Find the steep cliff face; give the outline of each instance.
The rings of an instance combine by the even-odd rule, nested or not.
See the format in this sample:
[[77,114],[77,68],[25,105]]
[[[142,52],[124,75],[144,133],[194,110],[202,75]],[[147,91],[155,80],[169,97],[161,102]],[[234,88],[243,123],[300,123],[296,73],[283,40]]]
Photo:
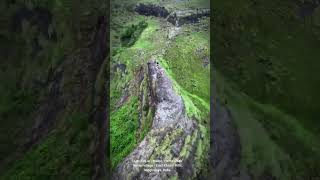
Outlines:
[[[150,82],[149,85],[150,93],[153,94],[151,101],[156,106],[152,124],[151,131],[147,133],[145,138],[139,144],[132,153],[129,154],[117,168],[114,174],[114,179],[124,179],[131,178],[146,179],[159,178],[166,179],[172,177],[191,177],[195,176],[194,172],[196,168],[192,166],[189,168],[175,168],[171,172],[165,173],[148,173],[143,171],[143,167],[134,167],[135,160],[149,160],[170,159],[175,158],[183,161],[182,163],[186,164],[193,161],[195,156],[195,152],[190,152],[189,156],[183,157],[182,151],[188,149],[195,149],[201,135],[199,127],[195,120],[188,119],[183,102],[182,97],[177,95],[174,91],[172,82],[167,76],[162,68],[156,62],[152,61],[148,63],[148,78]],[[189,144],[185,143],[188,136],[190,137],[194,137],[193,144]],[[162,152],[158,150],[162,148]]]
[[1,36],[8,41],[1,41],[1,46],[6,46],[8,53],[3,56],[1,76],[3,84],[1,84],[1,123],[5,125],[1,129],[1,151],[1,178],[6,179],[35,179],[62,178],[75,179],[92,177],[97,179],[105,174],[105,160],[102,164],[101,159],[105,159],[105,139],[106,125],[107,91],[106,70],[108,66],[106,62],[108,51],[108,40],[106,12],[106,4],[98,1],[78,3],[66,0],[60,2],[6,1],[1,3],[1,9],[7,17],[5,27],[1,29]]

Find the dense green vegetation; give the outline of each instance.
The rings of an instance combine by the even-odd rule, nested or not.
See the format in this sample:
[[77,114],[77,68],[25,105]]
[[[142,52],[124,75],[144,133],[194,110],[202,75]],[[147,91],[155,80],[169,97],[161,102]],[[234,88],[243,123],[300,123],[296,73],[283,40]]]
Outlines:
[[112,119],[111,128],[110,135],[111,133],[111,140],[112,148],[111,146],[112,162],[112,167],[114,167],[134,149],[137,142],[136,134],[138,126],[138,99],[135,97],[131,97],[131,99],[124,105],[118,110],[111,114]]
[[167,61],[169,67],[173,74],[174,79],[182,86],[188,91],[192,94],[197,94],[201,98],[208,100],[210,97],[209,87],[210,87],[209,79],[208,75],[210,71],[209,60],[209,43],[208,34],[204,32],[193,32],[189,35],[179,35],[175,41],[171,46],[167,53],[164,57]]
[[209,40],[205,32],[194,32],[189,35],[182,34],[177,37],[166,54],[160,62],[163,67],[165,67],[167,72],[175,83],[176,90],[182,95],[188,113],[190,117],[194,116],[196,119],[201,120],[205,119],[208,117],[210,93],[209,89],[210,89],[209,77],[210,67],[205,61],[209,61]]
[[[48,97],[52,94],[50,85],[53,81],[57,81],[56,73],[63,63],[72,57],[76,49],[87,46],[88,40],[87,35],[95,30],[90,27],[95,27],[98,17],[104,12],[105,4],[101,0],[80,2],[67,0],[52,1],[48,0],[43,1],[33,0],[18,0],[14,1],[0,1],[0,11],[2,12],[0,32],[0,46],[1,50],[0,59],[0,124],[0,179],[90,179],[91,158],[89,152],[89,145],[92,140],[89,123],[86,106],[81,111],[75,107],[66,107],[50,128],[48,134],[44,133],[40,140],[29,148],[25,148],[26,143],[31,139],[31,131],[40,122],[35,122],[39,108],[48,101]],[[69,93],[74,84],[72,75],[63,76],[65,88],[63,93]],[[53,115],[48,113],[48,119]],[[59,107],[50,107],[54,109]],[[72,68],[76,69],[77,65]]]
[[[138,99],[140,90],[147,94],[147,80],[145,77],[140,88],[136,83],[137,74],[140,68],[145,66],[143,64],[150,60],[151,56],[158,52],[160,48],[164,48],[165,44],[165,34],[163,31],[159,31],[161,25],[153,18],[146,18],[127,11],[122,12],[112,19],[111,23],[114,24],[111,28],[118,27],[113,31],[111,31],[111,45],[113,57],[111,59],[111,67],[113,67],[117,64],[124,64],[126,68],[124,72],[120,69],[116,69],[116,72],[111,72],[113,74],[110,86],[110,107],[113,112],[111,114],[111,133],[110,131],[111,141],[112,167],[115,168],[136,146],[144,137],[151,127],[153,112],[152,108],[146,106],[142,107],[141,99]],[[126,101],[119,107],[119,100],[124,97],[128,96]],[[138,119],[138,114],[141,108],[143,109],[143,115]],[[124,26],[118,26],[124,22]],[[120,12],[112,12],[116,14]],[[126,139],[123,140],[125,134]],[[123,43],[124,41],[128,43]]]
[[[47,1],[35,2],[37,1],[17,1],[13,3],[3,1],[1,4],[1,10],[7,16],[6,23],[1,29],[0,36],[6,41],[1,41],[1,47],[5,47],[6,54],[1,53],[2,59],[0,65],[1,69],[0,73],[1,81],[0,89],[1,95],[0,103],[1,125],[1,151],[5,151],[0,156],[3,157],[14,151],[21,142],[22,135],[21,131],[25,128],[31,128],[33,122],[28,117],[37,105],[39,96],[46,95],[40,90],[45,84],[51,70],[61,62],[66,54],[68,54],[73,47],[74,40],[72,35],[72,31],[68,24],[72,20],[70,16],[64,15],[70,10],[66,9],[67,5],[63,4],[68,2],[55,3]],[[38,16],[49,16],[37,22],[36,15],[29,17],[25,14],[31,13],[34,8],[43,8],[43,13]],[[23,9],[25,5],[29,9]],[[48,23],[48,27],[46,27],[45,23]],[[3,144],[7,147],[2,147]],[[58,7],[63,6],[63,8]]]
[[212,28],[214,65],[217,72],[215,77],[216,85],[219,90],[218,96],[225,101],[232,111],[241,137],[242,149],[242,168],[248,168],[253,177],[258,178],[263,174],[269,174],[280,179],[306,179],[320,176],[316,169],[319,165],[319,149],[320,145],[319,136],[319,113],[320,105],[319,101],[320,79],[317,73],[320,66],[318,59],[320,55],[318,50],[319,38],[319,27],[312,20],[311,16],[317,19],[317,8],[313,14],[307,17],[305,22],[299,15],[299,1],[259,1],[240,0],[235,3],[220,1],[215,2],[214,11],[215,21]]
[[[139,96],[139,88],[135,83],[136,74],[139,69],[148,58],[150,58],[151,54],[157,50],[156,43],[151,37],[156,31],[159,25],[155,21],[151,19],[146,22],[144,21],[139,21],[139,17],[137,17],[137,23],[129,25],[124,28],[124,32],[129,30],[127,28],[135,27],[146,28],[144,29],[139,29],[139,35],[130,36],[129,42],[132,42],[131,46],[123,45],[113,51],[115,51],[112,64],[117,64],[122,63],[126,65],[125,73],[118,69],[113,77],[110,86],[111,91],[110,96],[111,99],[110,104],[112,112],[111,115],[111,143],[112,167],[114,167],[130,153],[143,138],[149,130],[151,123],[152,110],[148,108],[143,108],[146,114],[144,119],[138,119],[138,115],[139,109],[142,103],[137,97]],[[126,96],[131,96],[118,108],[119,99]],[[147,84],[146,79],[142,83],[141,89],[143,87],[146,94],[146,86]],[[142,51],[145,53],[137,59],[137,52]],[[127,138],[124,142],[123,137],[125,133]],[[140,121],[140,126],[138,126],[138,121]],[[161,36],[153,38],[161,38]]]
[[66,119],[65,123],[63,128],[51,132],[46,139],[44,139],[41,143],[30,150],[24,157],[13,164],[13,166],[0,178],[3,179],[13,180],[20,179],[31,179],[35,180],[50,179],[86,179],[90,178],[90,157],[87,146],[90,142],[90,137],[88,131],[88,120],[86,115],[80,114],[74,114]]
[[[210,57],[209,50],[209,39],[208,37],[209,33],[204,31],[196,32],[191,25],[190,30],[190,35],[187,31],[186,35],[183,33],[177,36],[164,56],[160,63],[166,71],[166,73],[171,79],[174,85],[175,91],[182,96],[187,114],[190,118],[195,119],[199,122],[201,136],[205,138],[197,144],[194,169],[200,173],[205,174],[207,169],[207,152],[209,148],[210,137],[209,134],[209,116],[210,108],[209,104],[210,98],[210,66],[208,63]],[[185,144],[188,144],[188,141],[193,138],[191,136],[190,139],[187,138]],[[180,155],[184,156],[184,151],[182,151]]]
[[1,132],[0,138],[1,142],[0,149],[0,157],[4,157],[13,150],[21,143],[21,139],[17,139],[20,130],[29,125],[30,126],[31,121],[25,117],[28,117],[36,105],[36,98],[34,94],[29,93],[25,91],[14,91],[8,92],[4,90],[3,94],[8,93],[1,98],[0,115],[1,113],[1,128],[0,126]]
[[[150,130],[154,113],[154,109],[150,105],[148,94],[149,90],[148,83],[147,62],[153,60],[157,60],[164,69],[172,82],[177,93],[182,96],[186,109],[187,115],[194,120],[199,122],[200,132],[196,131],[187,138],[181,157],[188,157],[192,150],[192,145],[196,146],[194,171],[198,173],[205,170],[209,139],[209,132],[207,127],[209,120],[209,74],[210,70],[209,59],[209,33],[201,29],[201,25],[208,25],[208,20],[203,20],[202,24],[186,26],[181,30],[181,34],[171,40],[168,36],[169,30],[167,22],[164,19],[139,15],[131,11],[136,3],[125,1],[115,1],[111,3],[114,7],[112,10],[111,33],[111,45],[112,50],[111,67],[112,78],[110,86],[111,110],[113,111],[111,115],[111,133],[112,165],[114,169],[138,144],[146,135]],[[153,153],[152,158],[160,154],[167,154],[170,159],[171,148],[170,143],[172,139],[181,136],[182,131],[177,130],[168,136],[161,145],[161,150]],[[164,1],[160,3],[166,7],[176,9],[184,9],[193,3],[197,7],[204,7],[209,1],[193,1],[188,4],[181,2],[177,3],[173,1]],[[203,140],[196,141],[198,135],[204,137]],[[159,1],[147,1],[150,3],[159,4]],[[139,85],[139,79],[143,75],[143,81]],[[148,135],[149,141],[153,141],[153,137]],[[118,67],[125,67],[125,71]]]
[[121,41],[123,46],[132,46],[136,41],[139,37],[142,32],[147,26],[148,24],[144,21],[142,21],[137,24],[138,25],[133,24],[125,29],[125,30],[121,36]]
[[[165,38],[163,31],[158,31],[160,27],[158,22],[151,18],[145,19],[138,15],[133,16],[131,15],[132,20],[122,28],[116,31],[112,31],[113,35],[121,39],[121,45],[118,44],[117,40],[112,41],[113,45],[113,52],[112,65],[120,64],[124,64],[126,68],[124,72],[117,68],[110,85],[110,104],[112,112],[111,115],[111,143],[112,167],[115,168],[136,146],[145,136],[150,129],[152,123],[153,113],[153,109],[146,104],[143,107],[143,102],[138,97],[141,91],[147,94],[147,81],[146,76],[139,87],[136,83],[137,73],[141,67],[147,68],[143,65],[150,59],[152,55],[158,51],[160,47],[164,47]],[[128,98],[119,108],[119,99],[127,97]],[[124,41],[131,42],[128,44],[123,44],[123,37],[128,38]],[[139,120],[138,113],[142,108],[142,114]],[[117,24],[118,22],[117,16],[113,19]],[[123,34],[133,34],[127,36]]]

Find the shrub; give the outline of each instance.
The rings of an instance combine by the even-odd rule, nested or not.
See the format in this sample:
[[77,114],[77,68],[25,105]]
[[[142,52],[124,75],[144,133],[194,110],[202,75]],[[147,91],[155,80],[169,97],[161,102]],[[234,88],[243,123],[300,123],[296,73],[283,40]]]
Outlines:
[[132,25],[127,27],[121,35],[121,42],[123,46],[131,46],[136,42],[140,35],[143,31],[148,25],[145,21],[141,21],[137,24],[132,24]]

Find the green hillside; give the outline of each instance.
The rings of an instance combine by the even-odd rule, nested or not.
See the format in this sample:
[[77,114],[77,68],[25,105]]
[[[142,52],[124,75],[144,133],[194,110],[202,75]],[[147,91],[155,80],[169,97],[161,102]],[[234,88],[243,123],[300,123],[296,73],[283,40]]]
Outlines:
[[[210,81],[209,22],[209,18],[205,17],[200,22],[187,24],[178,28],[169,23],[166,18],[142,15],[134,11],[135,7],[140,3],[163,8],[171,12],[188,9],[209,8],[209,1],[168,1],[152,1],[148,0],[136,1],[111,1],[111,50],[112,48],[110,95],[111,117],[110,121],[111,127],[110,137],[111,141],[111,155],[112,169],[116,172],[126,159],[138,146],[146,138],[155,143],[156,147],[150,158],[159,159],[172,159],[171,155],[174,138],[178,139],[183,130],[177,128],[163,138],[163,144],[156,144],[159,135],[152,136],[153,130],[166,134],[169,128],[161,129],[154,129],[152,125],[156,118],[155,113],[158,102],[154,102],[151,89],[148,62],[155,60],[164,70],[163,74],[169,78],[174,87],[175,92],[182,97],[185,110],[177,113],[186,113],[188,118],[193,119],[199,123],[199,131],[196,131],[183,140],[184,147],[177,157],[185,158],[189,157],[194,158],[194,163],[190,167],[194,173],[189,178],[205,174],[207,170],[209,142],[209,121]],[[178,176],[172,176],[174,178],[187,176],[181,172],[188,170],[181,170]],[[202,136],[198,141],[197,133]],[[122,176],[129,177],[125,174]]]
[[[98,95],[98,79],[106,78],[104,73],[98,78],[100,69],[107,69],[102,63],[107,55],[106,38],[104,34],[107,30],[103,19],[106,9],[106,3],[101,1],[85,1],[79,2],[68,0],[47,1],[29,0],[8,1],[0,1],[1,18],[0,37],[0,82],[0,179],[17,179],[21,180],[28,179],[87,179],[92,177],[95,172],[91,170],[95,163],[95,155],[91,155],[96,151],[95,138],[98,138],[95,114],[101,110],[92,111],[99,100],[107,101]],[[91,49],[103,49],[95,52]],[[97,40],[99,35],[101,40]]]
[[[317,23],[319,8],[305,10],[302,1],[287,0],[283,1],[241,0],[236,2],[216,1],[214,5],[214,19],[211,30],[213,58],[213,65],[215,69],[214,84],[218,90],[218,98],[224,101],[231,111],[241,139],[242,150],[241,169],[248,169],[254,180],[270,176],[279,179],[307,179],[319,176],[320,144],[319,138],[320,132],[319,116],[320,102],[320,80],[318,72],[320,65],[319,59],[320,55],[319,47],[320,29]],[[301,15],[301,11],[307,11],[304,19]],[[310,3],[306,0],[305,4]]]

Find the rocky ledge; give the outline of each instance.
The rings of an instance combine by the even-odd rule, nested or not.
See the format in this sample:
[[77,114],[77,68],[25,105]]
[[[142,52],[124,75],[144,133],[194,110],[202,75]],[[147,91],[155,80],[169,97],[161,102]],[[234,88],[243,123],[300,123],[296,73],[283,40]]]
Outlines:
[[167,21],[171,23],[176,26],[180,26],[184,24],[195,23],[199,22],[200,18],[210,16],[210,9],[198,9],[192,10],[194,9],[191,9],[187,10],[182,10],[176,11],[172,13],[168,16]]
[[[127,179],[171,179],[169,178],[188,179],[191,177],[195,177],[197,163],[191,163],[202,158],[198,155],[199,149],[199,144],[203,142],[202,133],[199,126],[195,120],[188,118],[185,112],[185,108],[182,97],[177,94],[174,90],[173,85],[170,79],[166,74],[163,68],[155,61],[150,61],[148,64],[148,84],[151,98],[151,102],[155,107],[155,113],[151,130],[137,146],[134,151],[125,158],[123,162],[118,165],[113,175],[114,179],[122,180]],[[170,167],[168,171],[148,171],[144,170],[151,164],[147,161],[162,161],[164,160],[177,160],[179,167]]]
[[166,18],[169,14],[168,10],[164,7],[151,4],[146,4],[140,3],[135,7],[135,11],[142,15],[149,16],[153,16]]
[[196,23],[199,22],[200,18],[205,17],[209,17],[210,15],[210,9],[196,9],[176,10],[172,12],[171,12],[165,8],[165,7],[152,4],[146,4],[140,3],[135,7],[135,11],[141,15],[158,17],[167,18],[167,21],[171,23],[176,26],[180,26],[184,24]]

